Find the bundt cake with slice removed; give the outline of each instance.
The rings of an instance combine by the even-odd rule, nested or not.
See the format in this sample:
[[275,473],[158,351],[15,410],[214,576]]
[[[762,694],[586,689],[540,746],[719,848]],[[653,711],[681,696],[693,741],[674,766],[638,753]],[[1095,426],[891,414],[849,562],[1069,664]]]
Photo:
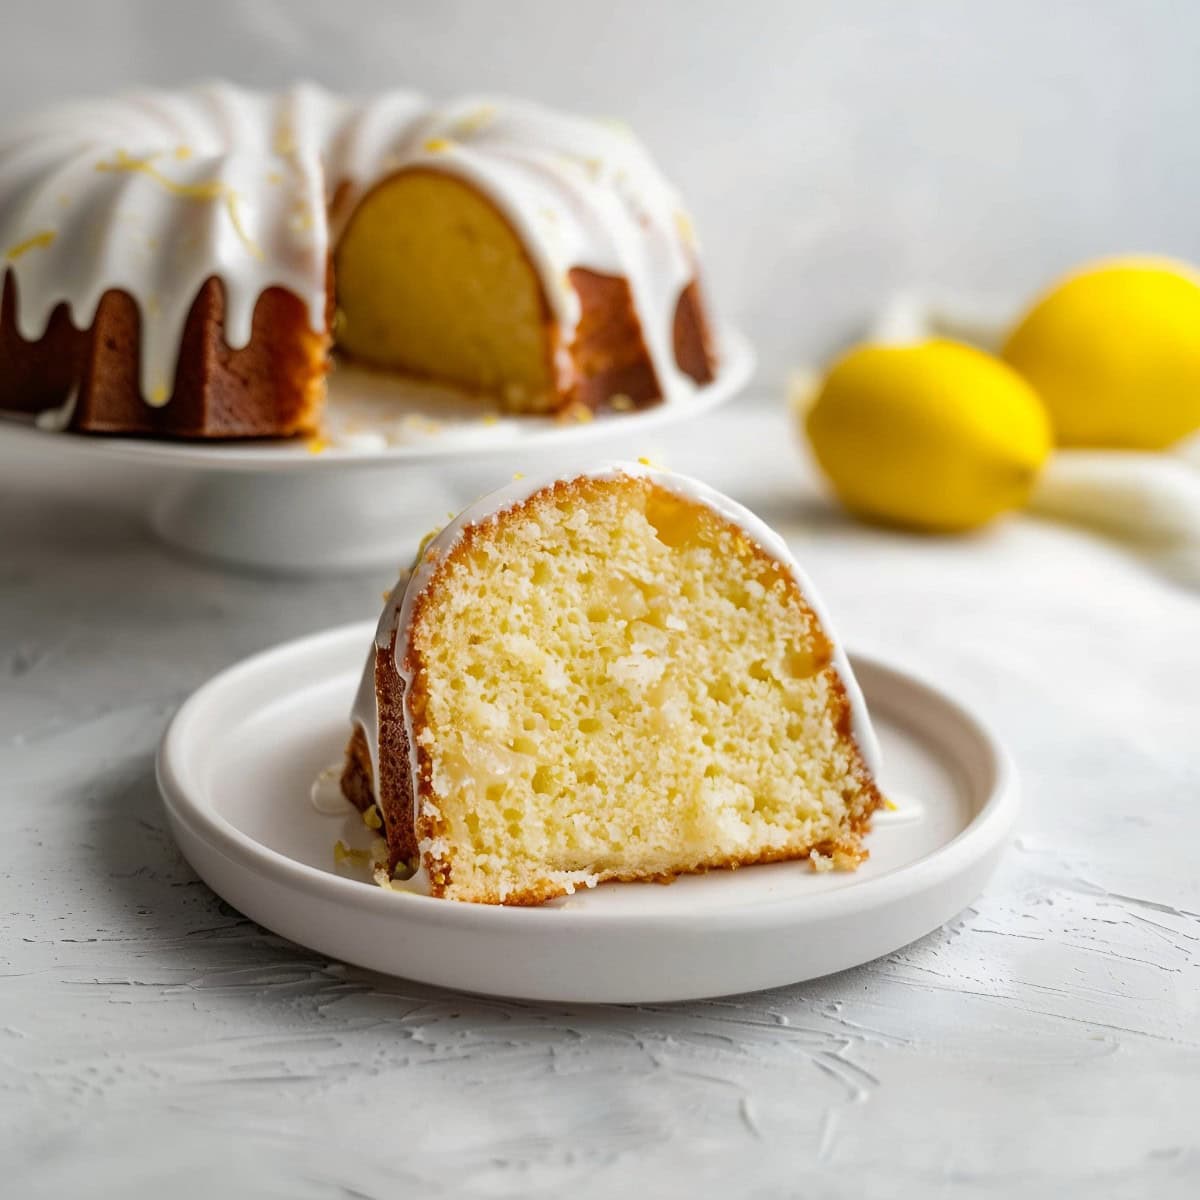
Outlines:
[[510,100],[464,99],[438,108],[407,91],[354,101],[308,85],[269,95],[218,84],[69,104],[0,131],[0,410],[34,415],[47,428],[191,438],[271,437],[318,431],[332,345],[371,365],[492,394],[510,411],[538,413],[633,408],[680,397],[713,378],[716,356],[700,293],[694,238],[678,197],[633,136],[621,128]]
[[855,865],[864,854],[859,841],[881,799],[874,778],[879,754],[858,686],[811,587],[781,539],[741,506],[693,479],[641,466],[614,464],[572,477],[515,483],[474,504],[429,542],[385,606],[354,708],[341,788],[356,808],[383,819],[390,861],[377,882],[462,901],[531,905],[609,880],[667,880],[681,873],[814,856],[814,865]]

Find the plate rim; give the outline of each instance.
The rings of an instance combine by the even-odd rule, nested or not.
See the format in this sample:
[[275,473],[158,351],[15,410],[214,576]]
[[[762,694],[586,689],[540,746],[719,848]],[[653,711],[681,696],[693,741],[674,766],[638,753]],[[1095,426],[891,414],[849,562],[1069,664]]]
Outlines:
[[[643,914],[626,910],[545,905],[524,907],[463,903],[409,893],[396,893],[303,863],[252,838],[203,800],[203,784],[185,778],[185,753],[191,729],[226,689],[297,656],[319,654],[344,641],[366,647],[374,636],[376,622],[363,620],[285,641],[253,654],[221,670],[193,691],[173,715],[160,741],[155,759],[156,778],[167,815],[229,861],[286,887],[298,887],[324,901],[394,915],[403,911],[395,905],[414,905],[422,923],[476,932],[517,927],[535,932],[547,920],[562,930],[564,921],[607,932],[693,929],[698,914],[689,910]],[[984,719],[927,676],[868,653],[848,651],[855,672],[872,673],[919,692],[963,724],[987,754],[991,786],[985,799],[966,826],[932,853],[879,875],[812,895],[769,898],[702,910],[706,925],[726,932],[752,926],[755,930],[818,923],[834,915],[849,917],[941,884],[1000,849],[1010,835],[1021,806],[1016,766],[1002,742]]]
[[687,396],[629,413],[615,414],[592,421],[535,428],[518,438],[503,438],[477,445],[460,445],[432,440],[368,450],[334,446],[314,454],[303,439],[249,439],[231,442],[160,439],[137,435],[95,435],[43,429],[17,415],[0,413],[0,442],[63,448],[70,453],[103,460],[134,462],[158,468],[268,474],[411,467],[426,463],[465,462],[583,444],[605,437],[635,435],[683,420],[706,415],[735,397],[750,383],[757,365],[756,352],[747,336],[731,326],[719,326],[715,336],[721,351],[716,377]]

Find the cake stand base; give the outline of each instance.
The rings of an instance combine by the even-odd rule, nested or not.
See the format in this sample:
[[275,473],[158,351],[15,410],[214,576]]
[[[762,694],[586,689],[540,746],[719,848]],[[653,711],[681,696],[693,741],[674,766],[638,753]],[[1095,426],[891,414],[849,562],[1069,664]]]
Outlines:
[[333,573],[408,563],[423,533],[440,525],[473,496],[468,485],[459,493],[453,472],[383,470],[331,472],[323,475],[202,472],[169,486],[148,513],[152,530],[163,542],[186,553],[225,565],[277,573]]

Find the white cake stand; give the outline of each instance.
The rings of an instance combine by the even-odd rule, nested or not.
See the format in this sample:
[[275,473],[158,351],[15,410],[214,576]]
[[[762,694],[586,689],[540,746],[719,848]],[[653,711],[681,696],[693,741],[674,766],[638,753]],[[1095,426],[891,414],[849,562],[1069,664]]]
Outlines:
[[742,390],[754,371],[754,353],[744,337],[729,330],[720,338],[720,370],[716,379],[690,396],[635,412],[603,414],[587,421],[502,416],[489,401],[340,364],[331,375],[325,438],[304,440],[207,443],[61,434],[16,421],[0,421],[0,445],[9,456],[52,452],[57,473],[105,462],[115,469],[148,470],[155,477],[144,504],[152,529],[169,545],[222,563],[260,570],[309,573],[359,569],[406,560],[419,536],[481,493],[507,481],[509,472],[579,467],[600,458],[635,457],[648,452],[647,433],[707,413]]

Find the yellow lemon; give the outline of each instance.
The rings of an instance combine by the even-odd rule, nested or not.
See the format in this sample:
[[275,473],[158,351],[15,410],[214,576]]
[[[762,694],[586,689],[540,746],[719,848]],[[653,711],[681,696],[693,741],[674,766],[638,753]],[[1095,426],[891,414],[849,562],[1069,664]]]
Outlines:
[[1001,355],[1036,387],[1051,416],[1057,441],[1062,445],[1162,449],[1200,427],[1200,276],[1189,267],[1163,259],[1133,258],[1098,264],[1065,279],[1037,302],[1008,338]]
[[1015,371],[982,351],[946,339],[905,346],[865,345],[852,350],[832,367],[807,415],[806,429],[816,456],[845,506],[863,516],[916,528],[940,531],[961,531],[981,525],[1001,512],[1022,505],[1051,446],[1049,420],[1036,394]]

